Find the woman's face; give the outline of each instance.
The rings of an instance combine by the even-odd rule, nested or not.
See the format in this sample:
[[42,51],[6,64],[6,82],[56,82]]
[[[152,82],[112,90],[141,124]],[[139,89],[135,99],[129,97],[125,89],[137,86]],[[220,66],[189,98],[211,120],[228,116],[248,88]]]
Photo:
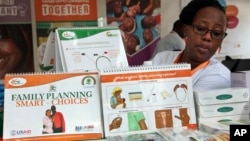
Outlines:
[[51,110],[49,110],[46,112],[46,116],[50,116],[51,114]]
[[[205,34],[204,35],[200,35],[194,32],[193,27],[192,25],[189,25],[185,26],[184,32],[187,38],[186,45],[185,53],[188,54],[188,58],[189,58],[188,62],[192,62],[201,63],[206,61],[210,59],[221,45],[223,39],[214,39],[211,35],[211,31],[209,31]],[[198,11],[193,20],[193,25],[196,25],[202,27],[208,28],[209,30],[213,30],[225,32],[226,30],[227,22],[226,15],[221,11],[213,7],[207,7]]]
[[0,39],[0,78],[4,78],[4,76],[6,73],[10,73],[13,72],[15,68],[21,59],[22,55],[21,51],[18,48],[14,42],[10,39]]

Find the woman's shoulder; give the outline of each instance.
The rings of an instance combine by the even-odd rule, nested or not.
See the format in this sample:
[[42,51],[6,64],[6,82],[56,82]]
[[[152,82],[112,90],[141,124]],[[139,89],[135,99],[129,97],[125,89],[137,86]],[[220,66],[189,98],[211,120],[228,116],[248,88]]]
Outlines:
[[179,55],[181,51],[164,51],[157,53],[153,59],[152,58],[153,65],[161,65],[170,64],[174,63],[174,61],[178,55]]
[[169,55],[172,56],[176,56],[180,54],[182,52],[180,51],[169,51],[167,50],[165,51],[160,52],[156,55],[161,56]]
[[[206,72],[213,73],[218,73],[226,75],[226,74],[228,75],[230,74],[230,70],[217,59],[216,58],[212,58],[211,57],[210,62],[206,70],[208,71]],[[215,70],[217,71],[214,71]]]

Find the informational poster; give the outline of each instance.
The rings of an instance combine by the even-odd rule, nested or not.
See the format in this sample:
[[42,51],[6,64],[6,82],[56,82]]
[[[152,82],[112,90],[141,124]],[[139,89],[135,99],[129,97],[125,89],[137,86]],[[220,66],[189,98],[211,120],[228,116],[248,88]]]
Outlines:
[[[54,45],[54,37],[52,37],[50,42],[47,45],[48,35],[49,37],[51,31],[58,27],[80,27],[97,26],[97,1],[95,0],[80,0],[74,1],[70,0],[56,1],[52,1],[36,0],[34,1],[35,13],[35,18],[36,22],[35,23],[37,35],[37,60],[38,60],[37,64],[39,65],[39,69],[43,71],[47,71],[50,69],[48,66],[44,66],[43,62],[43,58],[46,58],[46,55],[44,54],[46,46],[47,47],[49,48]],[[50,62],[53,64],[54,59]]]
[[0,19],[1,23],[7,23],[14,22],[12,23],[19,22],[31,22],[31,7],[30,0],[1,0],[0,3]]
[[13,73],[30,72],[34,71],[33,58],[32,35],[31,16],[30,12],[31,14],[30,0],[8,0],[10,1],[5,0],[1,0],[0,3],[0,42],[1,40],[0,49],[0,80],[3,80],[6,73]]
[[150,59],[156,44],[160,38],[160,21],[161,17],[160,8],[160,0],[115,0],[106,2],[107,12],[107,26],[115,26],[119,27],[123,35],[124,45],[126,52],[129,65],[141,65],[146,60]]
[[196,119],[192,86],[190,64],[172,64],[174,65],[160,66],[151,66],[133,67],[117,69],[111,69],[101,72],[100,78],[102,95],[102,103],[104,126],[105,136],[112,136],[128,134],[136,134],[155,131],[166,128],[196,128]]
[[[99,86],[100,87],[99,77],[97,72],[90,73],[86,72],[82,72],[78,73],[38,73],[14,74],[6,75],[6,78],[4,82],[5,88],[5,101],[9,101],[4,104],[4,119],[9,119],[4,121],[3,139],[6,141],[20,140],[25,141],[60,141],[77,140],[96,139],[100,139],[104,136],[103,132],[100,96]],[[32,121],[31,118],[31,113],[32,115]]]
[[226,0],[225,3],[226,13],[228,20],[228,25],[227,32],[228,34],[223,41],[222,45],[220,49],[215,56],[217,57],[224,58],[225,56],[229,56],[233,58],[250,58],[250,41],[248,37],[250,37],[250,29],[249,27],[250,21],[248,13],[250,12],[249,8],[250,2],[250,1],[242,0],[236,0],[238,1],[232,0]]

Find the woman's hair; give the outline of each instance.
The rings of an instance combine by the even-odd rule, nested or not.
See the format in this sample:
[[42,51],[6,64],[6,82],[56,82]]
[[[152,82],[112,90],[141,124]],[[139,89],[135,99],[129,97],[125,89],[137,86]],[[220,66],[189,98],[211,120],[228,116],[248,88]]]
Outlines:
[[191,25],[195,16],[198,11],[206,7],[213,7],[218,9],[224,13],[225,13],[225,8],[221,5],[220,4],[217,0],[192,0],[191,2],[187,4],[188,5],[184,7],[181,12],[179,16],[180,21],[184,24]]
[[184,30],[184,24],[182,24],[180,20],[176,20],[173,25],[173,26],[172,30],[176,32],[177,34],[178,32],[178,35],[182,38],[184,38],[184,33],[183,28]]
[[122,88],[120,87],[114,87],[112,93],[113,96],[116,92],[121,91],[122,91]]
[[47,109],[45,112],[45,115],[47,115],[47,112],[50,111],[51,111],[51,109]]
[[2,24],[4,25],[0,25],[0,39],[10,39],[14,42],[17,47],[21,52],[22,53],[22,57],[18,64],[13,71],[14,72],[30,72],[34,71],[33,57],[32,38],[32,32],[31,25],[29,24]]

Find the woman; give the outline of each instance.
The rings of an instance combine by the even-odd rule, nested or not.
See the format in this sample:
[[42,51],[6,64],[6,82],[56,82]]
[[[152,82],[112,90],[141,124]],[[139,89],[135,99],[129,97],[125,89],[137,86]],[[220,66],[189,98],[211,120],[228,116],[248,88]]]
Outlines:
[[110,104],[113,109],[115,109],[118,104],[119,106],[118,99],[121,98],[122,88],[120,87],[114,87],[112,92],[112,96],[110,98]]
[[41,133],[46,134],[53,133],[53,123],[51,114],[51,110],[49,109],[47,109],[45,113],[45,117],[43,119],[43,132]]
[[31,25],[27,24],[7,24],[2,24],[4,25],[0,25],[0,79],[3,79],[6,73],[17,73],[32,72],[34,71],[33,64],[33,55],[32,46]]
[[224,8],[219,4],[217,0],[193,0],[185,7],[184,7],[179,16],[180,20],[184,25],[184,35],[186,39],[186,45],[184,51],[166,51],[158,53],[152,60],[153,65],[160,65],[176,63],[187,63],[191,64],[193,86],[193,90],[205,90],[231,87],[230,76],[230,71],[219,61],[212,57],[221,45],[223,40],[227,35],[226,31],[227,27],[227,19]]

